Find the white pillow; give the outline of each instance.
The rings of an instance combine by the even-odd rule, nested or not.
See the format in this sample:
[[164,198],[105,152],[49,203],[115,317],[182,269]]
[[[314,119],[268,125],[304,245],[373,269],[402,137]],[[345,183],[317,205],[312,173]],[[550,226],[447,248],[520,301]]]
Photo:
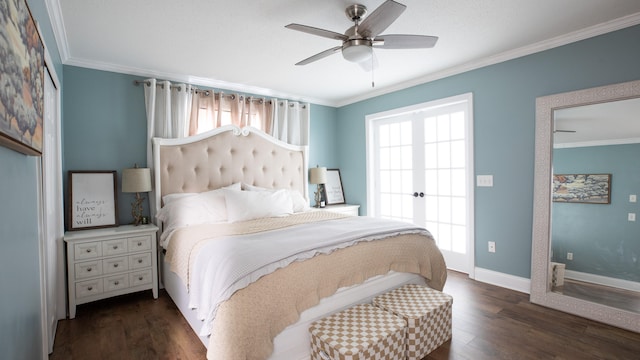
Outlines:
[[[293,212],[296,213],[306,211],[310,209],[309,205],[306,199],[302,195],[299,191],[295,190],[287,190],[290,194],[293,204]],[[247,191],[277,191],[273,189],[268,189],[264,188],[243,183],[242,188]]]
[[[174,194],[169,194],[162,197],[162,201],[165,206],[170,203],[176,200],[199,195],[203,193],[172,193]],[[230,189],[241,190],[242,186],[243,185],[239,182],[227,186],[222,188],[223,189]],[[217,188],[216,190],[212,190],[214,191],[218,190]]]
[[222,222],[227,220],[226,204],[223,189],[235,189],[240,190],[241,187],[240,182],[220,189],[199,193],[179,193],[167,195],[163,197],[164,205],[155,216],[164,223],[165,229],[175,229],[181,227],[199,224]]
[[227,214],[228,222],[235,222],[267,217],[283,216],[293,213],[293,203],[289,191],[285,190],[265,191],[240,191],[225,189],[224,193],[226,201]]

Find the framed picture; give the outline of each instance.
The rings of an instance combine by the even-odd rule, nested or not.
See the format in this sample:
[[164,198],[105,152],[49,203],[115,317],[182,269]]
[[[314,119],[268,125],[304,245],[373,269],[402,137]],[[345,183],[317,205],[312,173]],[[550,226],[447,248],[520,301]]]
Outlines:
[[611,198],[611,174],[553,174],[553,193],[552,197],[554,202],[578,203],[599,204],[610,204]]
[[117,175],[116,171],[68,171],[68,230],[88,229],[118,226],[117,205]]
[[324,186],[325,197],[327,205],[341,204],[345,203],[344,191],[343,190],[340,173],[339,169],[327,169],[326,177],[327,177],[326,183]]
[[14,150],[25,154],[38,156],[42,154],[43,144],[44,84],[44,47],[35,22],[28,7],[26,0],[0,0],[0,6],[3,10],[3,16],[0,16],[0,38],[6,41],[0,41],[0,52],[2,59],[0,66],[0,85],[2,89],[0,93],[0,144]]

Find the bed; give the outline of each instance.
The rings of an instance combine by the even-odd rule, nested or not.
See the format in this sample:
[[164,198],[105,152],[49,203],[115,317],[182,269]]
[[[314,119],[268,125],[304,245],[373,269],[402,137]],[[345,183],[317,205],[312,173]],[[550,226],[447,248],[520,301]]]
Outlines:
[[429,232],[404,223],[366,217],[355,217],[313,209],[308,207],[308,147],[285,144],[252,127],[225,126],[207,133],[183,139],[153,139],[154,192],[151,199],[152,213],[160,228],[160,262],[161,283],[207,349],[207,359],[308,359],[310,350],[308,328],[311,322],[358,303],[367,302],[377,295],[408,283],[425,284],[440,291],[446,280],[446,265]]

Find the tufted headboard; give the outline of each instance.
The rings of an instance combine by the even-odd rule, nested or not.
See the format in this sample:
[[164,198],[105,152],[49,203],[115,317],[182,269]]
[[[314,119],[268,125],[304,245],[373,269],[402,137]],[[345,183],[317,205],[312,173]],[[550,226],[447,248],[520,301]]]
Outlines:
[[161,200],[164,195],[176,193],[209,191],[239,182],[260,187],[293,189],[299,191],[308,200],[308,183],[307,179],[308,163],[307,147],[290,145],[274,138],[257,129],[250,127],[240,128],[229,125],[195,136],[179,139],[171,139],[153,138],[153,160],[154,185],[153,196],[155,205],[151,205],[155,215],[162,205]]

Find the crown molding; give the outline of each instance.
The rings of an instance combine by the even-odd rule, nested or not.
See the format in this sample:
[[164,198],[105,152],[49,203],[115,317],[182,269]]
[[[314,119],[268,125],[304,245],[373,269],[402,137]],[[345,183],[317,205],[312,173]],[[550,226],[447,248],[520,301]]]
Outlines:
[[70,57],[70,55],[66,32],[62,15],[62,11],[60,5],[59,0],[44,0],[45,6],[49,15],[49,19],[52,26],[54,36],[62,62],[64,65]]

